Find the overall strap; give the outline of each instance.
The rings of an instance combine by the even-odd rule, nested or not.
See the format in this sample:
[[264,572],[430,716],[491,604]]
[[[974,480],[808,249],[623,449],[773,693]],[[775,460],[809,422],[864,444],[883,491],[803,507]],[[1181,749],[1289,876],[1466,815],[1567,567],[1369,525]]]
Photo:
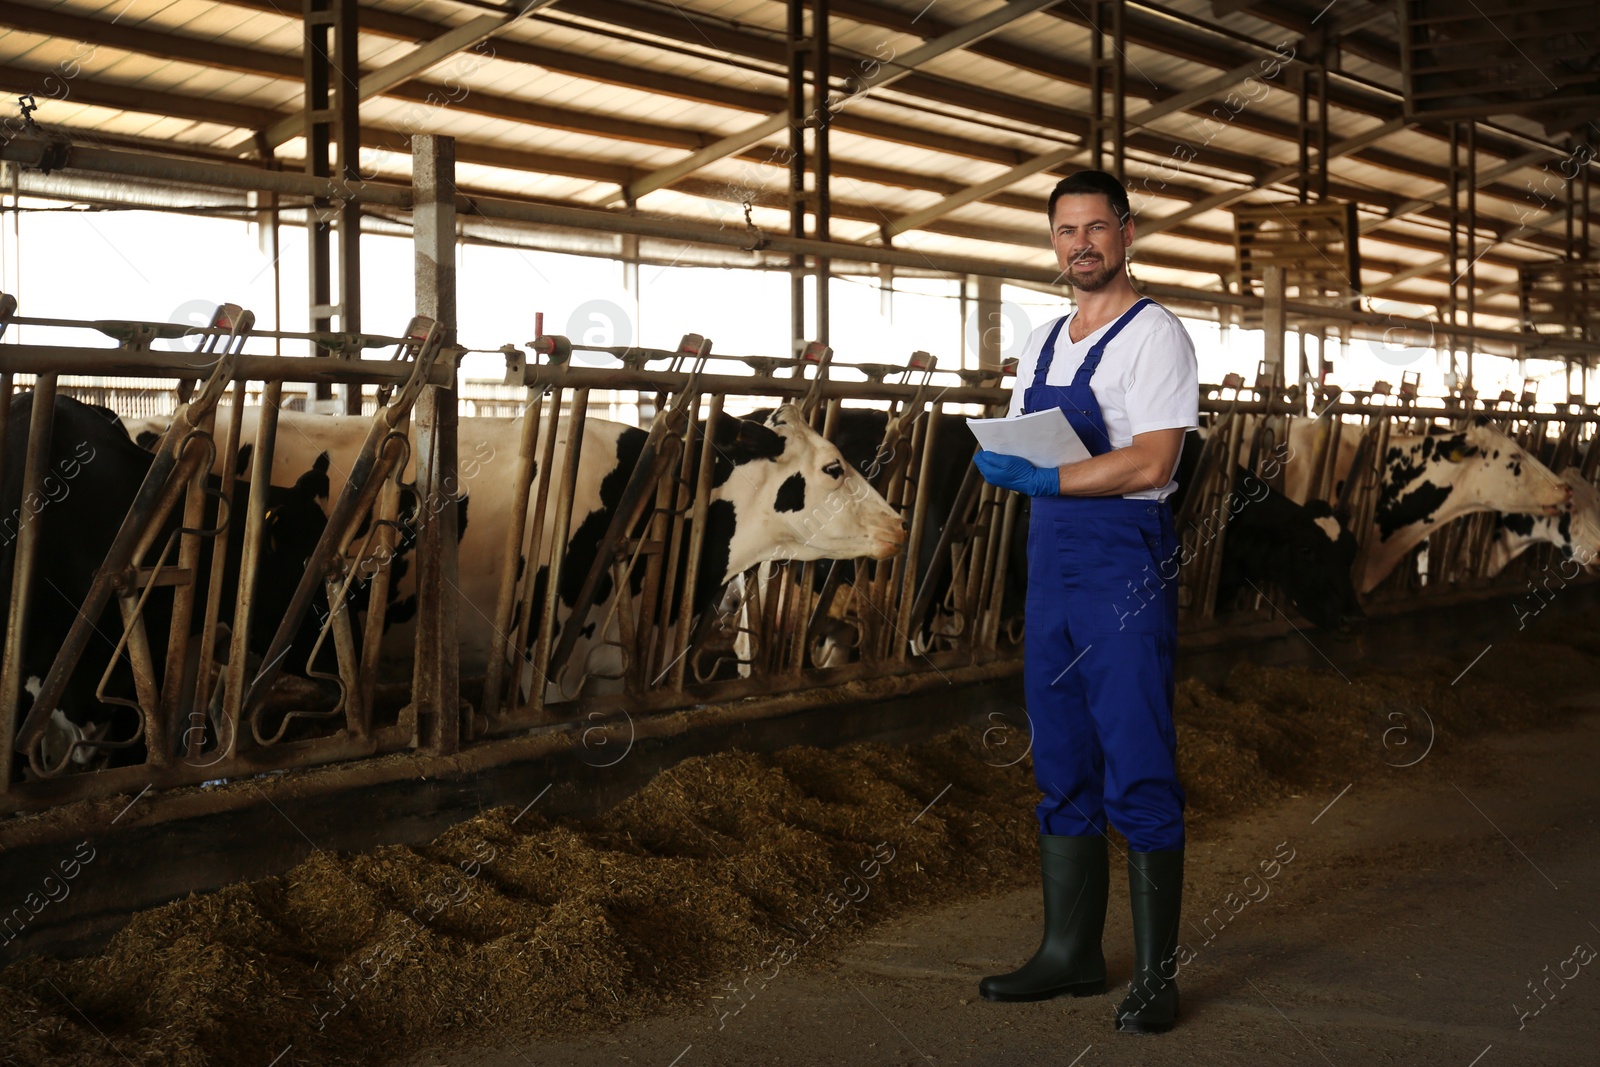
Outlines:
[[1038,387],[1046,384],[1046,378],[1052,365],[1055,345],[1063,327],[1067,321],[1067,316],[1062,316],[1056,322],[1047,337],[1038,358],[1032,385]]
[[1117,319],[1106,332],[1092,347],[1075,375],[1073,385],[1081,385],[1087,383],[1097,368],[1106,347],[1133,318],[1146,306],[1153,303],[1152,298],[1142,297]]

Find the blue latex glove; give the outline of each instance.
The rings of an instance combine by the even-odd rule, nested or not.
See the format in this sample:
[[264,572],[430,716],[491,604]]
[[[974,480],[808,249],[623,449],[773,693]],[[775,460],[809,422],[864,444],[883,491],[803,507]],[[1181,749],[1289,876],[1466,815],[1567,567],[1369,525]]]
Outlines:
[[1019,457],[979,449],[974,458],[974,462],[983,478],[996,487],[1013,490],[1031,496],[1058,496],[1060,492],[1059,471],[1055,468],[1040,468]]

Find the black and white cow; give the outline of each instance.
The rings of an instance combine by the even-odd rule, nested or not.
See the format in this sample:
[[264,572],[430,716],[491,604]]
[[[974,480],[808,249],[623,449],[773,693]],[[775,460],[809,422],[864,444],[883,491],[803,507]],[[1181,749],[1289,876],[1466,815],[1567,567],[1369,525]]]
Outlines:
[[[1230,489],[1215,515],[1195,515],[1188,520],[1198,544],[1223,528],[1222,555],[1216,598],[1217,613],[1228,613],[1247,591],[1261,592],[1269,584],[1279,589],[1305,618],[1321,629],[1349,632],[1365,619],[1351,577],[1359,545],[1344,520],[1323,500],[1299,505],[1243,467],[1236,464]],[[1177,474],[1179,487],[1170,498],[1175,514],[1184,507],[1207,435],[1205,430],[1186,434]]]
[[[915,563],[915,589],[919,590],[933,569],[938,543],[955,510],[963,479],[978,445],[963,417],[948,413],[935,423],[923,447],[932,449],[931,481],[924,489],[926,516]],[[884,445],[889,413],[883,408],[839,407],[830,438],[848,462],[869,477],[876,477],[897,458]],[[921,654],[937,648],[942,640],[961,636],[968,621],[948,603],[953,563],[948,561],[938,572],[926,617],[912,622],[913,629],[906,637],[914,654]],[[1001,604],[1001,621],[1020,621],[1026,594],[1029,499],[1022,496],[1007,549],[1007,566]],[[856,572],[853,561],[841,560],[841,578],[832,610],[835,618],[850,611]],[[841,632],[837,638],[826,637],[812,652],[814,666],[834,666],[849,658],[840,641],[846,636]],[[912,480],[920,477],[921,461],[913,457],[907,473]],[[815,587],[820,590],[829,571],[819,567],[814,574]],[[906,427],[897,448],[909,448],[913,427]],[[751,412],[751,418],[765,417],[770,408]]]
[[[695,615],[707,609],[732,576],[770,559],[887,558],[906,540],[900,517],[834,447],[808,427],[793,406],[784,406],[762,422],[725,416],[712,427],[715,464],[698,583],[689,605]],[[471,500],[471,521],[461,533],[458,563],[460,667],[463,677],[485,672],[489,658],[502,557],[512,511],[516,466],[523,424],[520,418],[460,418],[458,426],[459,496]],[[584,420],[580,467],[571,508],[571,531],[562,551],[560,599],[570,610],[642,451],[647,433],[636,427],[590,418]],[[291,470],[324,450],[333,457],[331,492],[341,491],[348,465],[371,424],[367,418],[300,414],[282,411],[274,454],[274,472]],[[610,647],[586,625],[586,640],[573,655],[574,670],[550,682],[549,699],[574,696],[584,675],[613,676],[617,666],[605,660]],[[409,674],[415,642],[414,619],[392,617],[382,642],[384,660]],[[548,519],[534,582],[539,596],[556,549]],[[550,485],[561,485],[569,424],[563,419],[558,431]],[[607,576],[599,585],[589,622],[610,618],[608,599],[615,593]],[[246,409],[241,440],[254,439],[256,410]],[[162,431],[161,419],[130,424],[131,433]],[[219,408],[216,437],[223,439],[230,413]],[[532,691],[533,668],[524,662],[524,692]],[[635,569],[634,582],[642,581],[642,567]],[[413,479],[414,463],[402,476]]]
[[[1553,516],[1571,507],[1572,488],[1481,415],[1470,426],[1459,430],[1432,428],[1425,434],[1391,436],[1381,461],[1382,476],[1374,508],[1371,541],[1363,573],[1357,577],[1357,590],[1369,593],[1411,551],[1449,521],[1466,514],[1485,511]],[[1285,466],[1285,492],[1291,499],[1305,504],[1310,481],[1316,419],[1291,419],[1289,459]],[[1349,474],[1357,445],[1354,434],[1342,434],[1334,475],[1334,493],[1338,493]]]
[[[45,476],[36,495],[23,499],[23,469],[32,414],[32,394],[14,397],[7,429],[5,469],[0,475],[0,603],[9,603],[19,534],[28,523],[40,527],[20,674],[34,692],[49,669],[154,459],[131,441],[113,411],[57,396]],[[316,497],[327,495],[326,461],[311,460],[294,488],[268,490],[270,532],[263,542],[252,616],[252,649],[260,654],[287,608],[289,595],[326,522]],[[138,736],[140,723],[130,707],[102,703],[96,691],[124,627],[114,600],[103,613],[52,717],[53,739],[47,746],[56,757],[77,738],[104,736],[116,742]],[[173,607],[173,587],[164,584],[151,590],[142,615],[152,658],[159,673],[165,661]],[[227,518],[223,618],[232,621],[244,540],[242,508]],[[299,630],[285,666],[302,674],[317,631],[308,619]],[[136,692],[125,652],[111,673],[106,695],[131,700]],[[142,564],[151,565],[183,518],[180,501]],[[112,752],[113,765],[143,762],[143,742]],[[203,537],[196,574],[206,579],[216,538]],[[208,498],[204,527],[214,529],[220,516],[215,500]],[[249,483],[235,482],[235,500],[248,497]],[[203,625],[203,611],[194,612],[193,631]],[[23,715],[32,698],[23,693]]]
[[1496,531],[1486,572],[1491,577],[1499,574],[1515,559],[1534,545],[1544,543],[1555,545],[1564,560],[1575,560],[1586,569],[1600,568],[1600,490],[1584,478],[1577,467],[1567,467],[1559,475],[1572,489],[1572,510],[1555,516],[1524,514],[1502,514],[1496,517]]

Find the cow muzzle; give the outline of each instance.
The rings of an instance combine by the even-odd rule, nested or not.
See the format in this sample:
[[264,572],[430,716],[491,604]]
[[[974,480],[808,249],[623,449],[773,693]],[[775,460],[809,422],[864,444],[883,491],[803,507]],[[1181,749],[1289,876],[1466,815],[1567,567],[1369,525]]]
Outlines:
[[1573,491],[1571,486],[1565,483],[1561,483],[1562,495],[1558,502],[1551,504],[1546,504],[1541,510],[1544,515],[1553,516],[1572,511],[1573,505]]
[[869,532],[874,546],[869,558],[882,559],[891,557],[899,553],[908,539],[908,533],[903,524],[876,526]]

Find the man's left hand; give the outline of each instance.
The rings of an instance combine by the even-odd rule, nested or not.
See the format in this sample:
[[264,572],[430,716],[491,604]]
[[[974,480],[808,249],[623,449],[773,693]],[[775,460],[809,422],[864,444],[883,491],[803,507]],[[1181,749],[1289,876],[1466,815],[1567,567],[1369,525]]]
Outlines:
[[1013,490],[1031,496],[1056,496],[1060,494],[1060,476],[1058,468],[1051,467],[1045,468],[1037,467],[1020,457],[981,450],[974,455],[974,462],[984,479],[996,487]]

